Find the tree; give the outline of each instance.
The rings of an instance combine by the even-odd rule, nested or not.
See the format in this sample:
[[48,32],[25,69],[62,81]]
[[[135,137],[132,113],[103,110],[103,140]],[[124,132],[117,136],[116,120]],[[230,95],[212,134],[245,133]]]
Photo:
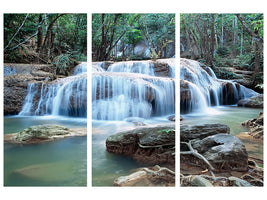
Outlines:
[[181,22],[180,39],[182,48],[181,57],[185,57],[199,60],[212,67],[220,78],[228,78],[230,74],[226,73],[227,72],[220,73],[223,69],[220,68],[231,67],[247,70],[254,71],[252,78],[253,83],[250,87],[254,88],[255,85],[262,83],[263,79],[262,75],[263,71],[263,14],[257,13],[259,14],[181,14]]
[[115,54],[118,48],[122,54],[123,60],[126,53],[129,59],[130,57],[129,50],[130,48],[133,56],[134,54],[134,49],[135,45],[141,41],[144,41],[149,44],[150,51],[151,53],[151,57],[159,58],[166,57],[168,49],[168,47],[174,49],[175,37],[175,14],[92,14],[92,46],[93,60],[98,61],[102,61],[106,60],[115,59],[119,56]]
[[43,63],[53,63],[56,57],[62,54],[68,55],[77,60],[86,59],[87,49],[87,23],[86,14],[45,14],[4,14],[4,47],[5,62],[23,62],[30,63],[28,62]]

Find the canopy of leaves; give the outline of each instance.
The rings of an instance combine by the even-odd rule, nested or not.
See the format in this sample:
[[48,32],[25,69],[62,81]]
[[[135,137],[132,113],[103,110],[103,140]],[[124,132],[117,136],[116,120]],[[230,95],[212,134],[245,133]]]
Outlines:
[[[262,79],[260,76],[263,76],[263,37],[264,33],[263,24],[263,14],[259,13],[254,14],[181,14],[180,33],[180,47],[181,57],[185,57],[198,60],[212,67],[216,71],[223,71],[219,69],[225,67],[231,67],[243,70],[247,70],[254,71],[254,74],[252,78],[253,85],[260,84]],[[227,75],[219,78],[229,78],[228,73]],[[216,75],[224,74],[222,72]]]
[[4,14],[4,44],[5,62],[44,63],[52,63],[55,58],[56,57],[62,54],[70,54],[75,60],[86,60],[87,48],[87,18],[86,14],[48,14],[45,13],[41,14]]
[[92,14],[92,46],[93,60],[98,61],[104,60],[117,59],[117,51],[121,52],[123,59],[131,59],[134,53],[133,49],[138,43],[142,41],[148,44],[150,50],[151,56],[156,56],[157,58],[166,57],[167,53],[163,54],[172,42],[172,48],[174,47],[175,39],[175,14]]

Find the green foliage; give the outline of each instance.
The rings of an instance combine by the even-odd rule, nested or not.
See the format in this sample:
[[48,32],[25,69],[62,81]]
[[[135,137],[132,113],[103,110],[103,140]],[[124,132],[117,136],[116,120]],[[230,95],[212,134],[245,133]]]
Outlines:
[[174,132],[176,130],[172,129],[165,129],[157,132],[160,133],[164,133],[169,134],[170,132]]
[[135,45],[139,42],[145,38],[142,35],[140,30],[136,29],[132,29],[126,32],[126,39],[127,37],[126,42],[129,44]]
[[[36,58],[31,58],[30,62],[37,62],[51,63],[55,58],[57,56],[71,52],[74,58],[86,60],[87,50],[87,18],[86,14],[47,14],[4,14],[4,40],[5,54],[5,61],[25,62],[29,62],[29,61],[26,54]],[[15,49],[12,49],[25,40],[27,41]],[[41,19],[43,22],[39,28],[38,27]],[[52,29],[49,29],[51,25]]]
[[[92,14],[92,46],[93,60],[99,61],[103,60],[107,60],[111,58],[115,59],[120,59],[129,60],[133,55],[133,49],[136,44],[143,40],[145,40],[149,45],[150,50],[151,54],[151,58],[161,58],[163,55],[166,56],[167,48],[170,44],[175,42],[175,14]],[[112,51],[117,49],[124,50],[124,54],[118,58],[116,54]]]
[[53,63],[53,64],[57,66],[57,68],[63,69],[61,68],[67,68],[71,63],[71,55],[69,54],[62,54],[60,55],[55,57]]
[[217,50],[217,55],[221,57],[225,57],[225,56],[229,55],[229,52],[227,48],[225,47],[219,47]]

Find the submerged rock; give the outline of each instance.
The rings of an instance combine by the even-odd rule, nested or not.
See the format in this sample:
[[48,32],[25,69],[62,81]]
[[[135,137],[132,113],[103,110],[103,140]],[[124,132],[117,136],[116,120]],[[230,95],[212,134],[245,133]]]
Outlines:
[[175,154],[174,156],[175,148],[174,150],[175,142],[175,124],[171,125],[167,125],[147,126],[143,127],[139,127],[135,129],[127,131],[117,133],[108,137],[106,141],[106,145],[107,151],[118,154],[120,154],[132,157],[135,160],[141,163],[156,164],[160,164],[164,163],[173,164],[175,163]]
[[175,186],[175,172],[174,172],[167,168],[156,165],[157,166],[155,166],[151,168],[143,168],[131,174],[126,176],[122,176],[118,178],[114,181],[114,186]]
[[52,141],[57,139],[61,139],[66,137],[75,136],[82,136],[86,135],[86,130],[82,129],[72,130],[62,126],[50,124],[45,124],[47,125],[42,125],[32,126],[23,130],[18,133],[12,134],[6,134],[4,139],[6,143],[7,142],[18,144],[31,144],[45,142]]
[[258,94],[250,98],[240,100],[239,102],[238,100],[238,106],[248,107],[255,108],[263,108],[263,94]]

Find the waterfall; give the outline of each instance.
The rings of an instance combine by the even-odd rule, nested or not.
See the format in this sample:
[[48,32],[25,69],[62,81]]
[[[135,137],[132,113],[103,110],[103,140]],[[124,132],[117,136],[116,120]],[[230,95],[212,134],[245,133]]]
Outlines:
[[199,112],[203,113],[207,112],[208,108],[212,106],[227,105],[232,105],[237,104],[238,101],[243,98],[248,98],[257,94],[256,92],[232,81],[218,79],[211,68],[202,65],[196,61],[185,59],[181,59],[180,62],[180,87],[181,92],[180,95],[180,105],[182,113]]
[[155,76],[154,73],[153,64],[149,61],[132,61],[128,61],[126,62],[121,62],[115,63],[110,66],[107,71],[112,72],[122,72],[137,73],[146,74],[151,76]]
[[128,61],[124,62],[114,63],[108,67],[107,71],[99,70],[95,67],[93,68],[92,81],[92,118],[99,120],[122,120],[128,117],[136,117],[149,118],[152,116],[161,116],[175,113],[175,82],[173,78],[155,76],[154,67],[153,63],[150,61]]
[[77,66],[76,67],[74,70],[73,75],[77,75],[80,74],[88,72],[87,71],[87,63],[83,62]]
[[56,116],[61,115],[65,116],[86,117],[87,115],[87,75],[86,73],[87,69],[86,63],[82,63],[75,68],[73,75],[65,78],[61,78],[56,80],[52,82],[42,82],[41,87],[40,86],[40,82],[33,82],[28,85],[28,90],[27,95],[24,102],[23,107],[19,115],[23,116],[28,115],[37,115],[35,116],[44,115],[52,115]]
[[27,91],[27,95],[24,102],[23,107],[19,114],[19,115],[24,116],[26,116],[31,115],[33,107],[34,98],[38,93],[38,85],[34,83],[30,83],[28,86]]

